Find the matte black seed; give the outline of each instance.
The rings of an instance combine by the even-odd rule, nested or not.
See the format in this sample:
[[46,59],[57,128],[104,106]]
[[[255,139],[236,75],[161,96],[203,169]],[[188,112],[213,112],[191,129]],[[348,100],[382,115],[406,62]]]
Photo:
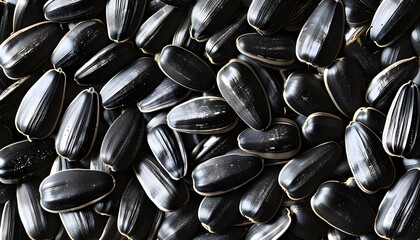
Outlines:
[[93,1],[87,0],[76,0],[72,1],[62,0],[50,0],[45,3],[43,9],[45,18],[51,21],[58,22],[76,22],[90,19],[100,14],[104,10],[105,6],[105,0],[97,0]]

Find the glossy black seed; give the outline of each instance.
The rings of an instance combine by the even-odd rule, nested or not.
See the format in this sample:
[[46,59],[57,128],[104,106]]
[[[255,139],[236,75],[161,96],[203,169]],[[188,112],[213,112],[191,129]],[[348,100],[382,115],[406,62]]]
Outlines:
[[4,207],[2,213],[0,227],[0,238],[3,239],[24,239],[28,236],[27,235],[23,226],[20,219],[18,211],[18,206],[16,197],[14,197],[7,201],[4,205]]
[[420,56],[420,20],[418,20],[413,27],[410,37],[411,38],[411,42],[418,56],[419,54]]
[[190,34],[191,20],[191,16],[192,8],[188,8],[184,13],[184,14],[180,23],[177,29],[173,35],[173,37],[172,44],[189,50],[197,54],[201,54],[203,51],[206,43],[204,42],[198,42],[195,40],[191,38]]
[[22,29],[38,22],[45,21],[44,17],[43,6],[45,2],[44,0],[18,0],[14,11],[13,22],[13,32],[16,32]]
[[272,220],[266,223],[260,224],[256,224],[252,225],[248,231],[247,235],[245,237],[246,240],[273,239],[277,239],[284,234],[289,227],[291,223],[292,219],[291,218],[289,209],[285,208],[281,208],[276,215]]
[[416,54],[415,50],[413,47],[412,40],[411,42],[410,37],[409,32],[407,32],[387,47],[382,50],[381,57],[381,64],[384,69],[394,63],[403,59],[410,58],[417,55]]
[[355,113],[353,117],[353,121],[359,122],[367,126],[368,127],[377,134],[377,136],[381,138],[383,134],[384,127],[386,119],[386,115],[380,111],[374,108],[370,107],[360,107]]
[[374,11],[368,7],[364,4],[363,4],[362,0],[343,0],[345,12],[345,15],[347,23],[352,26],[357,26],[362,25],[370,21],[374,15]]
[[314,145],[323,143],[329,141],[339,141],[344,139],[344,132],[345,128],[344,121],[340,118],[335,115],[327,113],[318,112],[312,114],[307,117],[302,127],[302,134],[304,139],[309,143]]
[[0,11],[2,18],[0,22],[0,42],[2,42],[10,36],[10,35],[13,31],[13,22],[15,6],[11,1],[1,1],[0,4]]
[[87,0],[76,0],[72,1],[62,0],[50,0],[45,3],[43,9],[45,18],[51,21],[56,22],[76,22],[90,19],[100,14],[104,10],[105,6],[105,0],[97,0],[93,1]]
[[70,239],[98,239],[101,235],[105,225],[106,225],[107,219],[105,216],[102,216],[94,212],[91,208],[87,207],[79,210],[64,213],[60,213],[60,218],[65,230],[66,230],[68,236],[65,237],[70,237]]
[[289,228],[289,231],[294,234],[294,235],[303,239],[308,239],[320,238],[323,236],[325,236],[328,231],[328,225],[317,216],[315,214],[310,207],[303,203],[296,203],[290,206],[292,222]]

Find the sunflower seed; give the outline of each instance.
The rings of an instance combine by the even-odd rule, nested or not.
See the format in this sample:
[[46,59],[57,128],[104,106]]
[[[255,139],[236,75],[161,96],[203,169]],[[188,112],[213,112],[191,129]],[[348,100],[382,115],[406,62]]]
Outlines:
[[402,35],[402,36],[387,47],[382,50],[381,57],[381,64],[384,69],[394,63],[403,59],[410,58],[416,56],[416,53],[411,42],[409,32],[405,33],[407,34]]
[[163,2],[169,5],[171,5],[176,7],[180,7],[180,8],[189,6],[194,4],[196,0],[160,0]]
[[351,26],[355,26],[362,25],[368,22],[372,19],[374,12],[374,11],[361,2],[364,0],[343,0],[344,5],[345,9],[345,15],[347,23]]
[[329,141],[339,141],[344,139],[344,134],[345,126],[343,120],[337,116],[332,114],[320,112],[315,112],[317,113],[313,113],[307,117],[302,127],[302,134],[304,139],[309,143],[313,145],[320,144]]
[[0,204],[6,203],[9,200],[15,196],[16,190],[16,185],[14,184],[4,184],[0,182]]
[[[420,168],[420,160],[419,158],[411,159],[404,158],[403,160],[402,158],[402,164],[405,170],[407,171],[413,168]],[[1,199],[0,201],[1,203]]]
[[238,227],[230,227],[232,228],[227,228],[226,230],[216,233],[210,233],[208,232],[194,237],[192,240],[217,240],[221,239],[228,240],[239,240],[244,238],[246,234],[247,230],[246,228]]
[[410,37],[412,44],[418,56],[419,54],[420,56],[420,20],[418,20],[416,24],[413,27]]
[[188,8],[184,13],[183,17],[177,29],[173,35],[172,45],[178,46],[189,50],[193,52],[198,55],[203,53],[204,48],[206,43],[204,42],[198,42],[191,38],[190,34],[191,20],[191,16],[192,8]]
[[45,20],[44,17],[43,6],[45,2],[44,0],[18,0],[14,11],[13,20],[13,32],[16,32],[24,28],[34,24]]
[[1,217],[0,232],[0,239],[25,239],[27,236],[24,228],[19,217],[17,201],[15,197],[14,197],[8,201],[4,204],[3,212]]
[[88,0],[75,0],[71,1],[63,0],[48,0],[43,7],[44,15],[46,19],[55,22],[75,22],[90,19],[100,14],[104,10],[105,6],[105,0],[90,1]]
[[329,226],[317,216],[315,214],[310,207],[302,203],[296,203],[290,206],[292,222],[288,230],[296,236],[303,239],[309,239],[320,238],[326,235],[328,231]]
[[287,208],[282,208],[271,221],[261,224],[254,224],[248,231],[247,235],[245,236],[245,240],[262,240],[277,239],[284,234],[289,227],[292,221],[291,217],[290,212]]
[[66,231],[68,236],[72,239],[98,239],[101,235],[105,225],[106,225],[107,219],[106,217],[100,215],[95,213],[91,208],[87,207],[76,211],[68,212],[59,214],[62,223]]
[[0,22],[0,43],[7,39],[13,31],[13,21],[15,8],[15,4],[11,3],[11,1],[1,1],[0,4],[0,13],[2,17],[1,21]]
[[382,138],[384,128],[386,119],[386,115],[380,111],[374,108],[370,107],[361,107],[355,112],[353,117],[353,121],[362,123],[363,124],[370,128],[378,137]]

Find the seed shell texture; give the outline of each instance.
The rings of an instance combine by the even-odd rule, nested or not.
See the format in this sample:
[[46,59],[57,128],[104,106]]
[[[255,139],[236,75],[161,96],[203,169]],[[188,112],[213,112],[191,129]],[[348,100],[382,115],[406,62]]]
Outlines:
[[[146,132],[150,132],[155,127],[163,124],[163,125],[167,124],[167,116],[168,112],[166,111],[161,111],[159,112],[148,120],[146,118],[146,121],[148,121],[146,127]],[[146,116],[146,114],[143,114],[143,116]]]
[[76,70],[80,67],[99,51],[108,45],[109,41],[106,31],[105,25],[99,20],[89,20],[87,21],[79,22],[62,38],[54,50],[51,56],[51,62],[55,68],[72,69]]
[[134,162],[133,167],[136,176],[144,190],[152,202],[161,210],[167,212],[176,210],[187,203],[189,199],[189,191],[183,180],[174,181],[154,157],[143,152],[137,162]]
[[354,236],[367,234],[372,229],[375,218],[375,213],[369,204],[360,193],[342,183],[334,181],[330,181],[322,183],[311,199],[311,207],[317,216],[324,220],[325,222],[341,231]]
[[43,6],[45,2],[45,0],[18,0],[15,7],[13,18],[13,32],[16,32],[24,28],[34,24],[38,22],[45,21],[44,17]]
[[343,0],[343,1],[345,8],[345,15],[347,23],[351,26],[359,26],[368,23],[372,18],[374,14],[374,13],[373,9],[371,9],[364,4],[363,5],[363,0]]
[[394,156],[410,158],[420,157],[420,137],[419,133],[420,123],[420,90],[417,84],[410,82],[404,84],[398,91],[392,103],[386,119],[382,139],[383,146],[385,150],[389,155]]
[[57,155],[54,149],[54,140],[49,138],[41,140],[35,140],[31,142],[27,141],[23,141],[10,144],[0,150],[0,182],[7,184],[13,184],[25,181],[48,169],[52,164]]
[[45,18],[51,21],[63,23],[68,22],[76,22],[91,19],[95,17],[101,13],[105,8],[105,0],[97,0],[93,1],[87,0],[75,0],[71,1],[63,0],[50,0],[45,3],[43,9]]
[[381,139],[370,129],[366,126],[357,122],[352,122],[346,127],[345,138],[346,151],[349,165],[357,184],[361,190],[371,195],[381,189],[385,189],[391,186],[394,181],[395,175],[396,175],[394,166],[391,159],[382,147]]
[[81,209],[102,199],[112,192],[115,186],[115,181],[113,176],[107,173],[101,171],[82,169],[72,169],[68,170],[63,170],[50,175],[41,182],[39,189],[41,196],[41,205],[46,211],[54,213],[60,213],[73,211]]
[[221,69],[219,71],[217,75],[217,84],[221,94],[235,111],[240,118],[250,127],[256,130],[263,130],[268,128],[271,122],[271,111],[266,92],[258,77],[250,65],[243,61],[236,59],[232,60]]
[[174,7],[169,5],[165,5],[145,21],[141,25],[135,36],[135,42],[138,47],[144,52],[150,54],[156,54],[160,52],[164,46],[170,43],[177,28],[182,19],[183,14],[184,10],[179,8]]
[[334,114],[340,114],[334,105],[334,104],[330,98],[326,89],[321,80],[320,80],[314,75],[310,73],[297,71],[289,75],[286,81],[283,94],[286,104],[295,112],[299,114],[304,116],[308,116],[313,113],[318,112],[324,112]]
[[393,187],[385,195],[379,207],[375,222],[375,231],[380,237],[391,239],[416,239],[420,234],[420,226],[417,224],[420,220],[420,207],[418,204],[420,196],[420,168],[413,168],[404,173]]
[[181,8],[184,7],[190,6],[194,4],[196,0],[162,0],[162,2],[166,3],[166,4]]
[[324,83],[330,97],[338,110],[347,117],[351,117],[357,109],[358,107],[362,105],[364,99],[365,86],[363,74],[362,70],[357,62],[350,58],[344,57],[346,58],[340,58],[329,67],[324,70]]
[[226,230],[216,233],[211,233],[207,232],[196,236],[191,240],[217,240],[221,239],[228,240],[239,240],[244,238],[247,232],[247,229],[242,227],[230,227],[232,228],[227,228]]
[[185,148],[180,133],[173,130],[166,125],[159,125],[151,130],[147,135],[147,141],[152,152],[158,161],[162,166],[169,174],[174,180],[178,180],[184,177],[187,173],[187,157]]
[[289,119],[285,118],[278,118],[273,120],[272,125],[264,131],[260,131],[249,128],[246,129],[239,134],[237,138],[239,148],[248,153],[258,155],[264,158],[278,160],[285,159],[289,159],[295,156],[300,151],[301,145],[301,140],[299,128],[296,123]]
[[341,0],[323,0],[312,13],[302,28],[298,37],[296,45],[296,55],[299,60],[318,67],[327,67],[334,61],[341,47],[344,37],[345,17],[343,4]]
[[20,30],[14,33],[1,43],[0,48],[0,64],[5,74],[12,79],[17,79],[28,75],[35,71],[50,55],[54,48],[59,42],[63,34],[63,31],[59,24],[48,22],[40,22]]
[[266,223],[260,224],[256,224],[252,225],[248,231],[247,235],[245,236],[245,240],[264,240],[277,239],[284,234],[289,227],[292,221],[291,216],[289,209],[282,207],[278,212],[274,218],[270,221]]
[[320,112],[316,112],[308,116],[305,121],[302,127],[302,134],[304,139],[309,143],[314,145],[323,143],[329,141],[340,141],[344,138],[344,134],[345,128],[344,121],[339,117],[335,115],[327,113]]
[[418,71],[420,63],[418,57],[411,57],[413,58],[404,59],[397,62],[389,66],[376,75],[372,80],[367,88],[365,97],[367,103],[376,108],[384,112],[388,112],[390,106],[395,95],[400,87],[405,83],[413,79],[416,75]]
[[109,38],[114,41],[118,42],[123,41],[130,39],[134,35],[138,28],[140,24],[146,7],[147,1],[145,0],[111,0],[106,2],[106,18],[108,33]]
[[140,184],[138,180],[135,177],[130,180],[122,196],[118,214],[117,226],[120,233],[130,239],[144,239],[152,227],[153,221],[158,210],[150,200],[144,191]]
[[410,58],[417,55],[413,46],[412,42],[410,38],[410,32],[407,31],[406,33],[387,47],[382,50],[381,55],[381,64],[383,68],[385,68],[398,61],[403,59]]
[[106,109],[112,109],[130,105],[145,97],[149,94],[161,83],[163,75],[159,69],[158,64],[151,58],[147,57],[143,57],[135,60],[119,72],[104,85],[100,92],[103,107]]
[[18,211],[18,206],[16,197],[13,197],[13,198],[6,202],[4,205],[1,218],[0,229],[0,239],[8,240],[9,239],[26,239],[27,235],[23,226],[20,219]]
[[317,6],[321,0],[312,0],[308,1],[297,1],[296,5],[286,23],[284,24],[283,29],[287,31],[300,31],[300,30],[310,15]]
[[118,216],[114,215],[111,215],[108,219],[105,226],[99,239],[102,240],[108,239],[117,240],[123,240],[127,238],[124,236],[118,231],[117,226],[117,220]]
[[296,236],[302,239],[313,239],[315,238],[319,239],[326,235],[328,231],[329,227],[324,221],[317,216],[315,214],[310,207],[303,203],[296,203],[290,206],[290,210],[292,214],[292,222],[288,230]]
[[420,21],[419,19],[415,25],[414,25],[410,36],[413,48],[414,48],[418,56],[420,55]]
[[102,162],[114,171],[120,171],[128,168],[134,160],[141,148],[143,142],[145,131],[145,126],[144,119],[140,111],[134,106],[129,108],[115,120],[108,130],[102,142],[100,150],[100,158]]
[[66,75],[61,69],[57,70],[53,69],[46,72],[27,92],[21,102],[16,114],[15,123],[17,130],[29,139],[44,138],[49,136],[54,130],[59,120],[63,104],[66,85]]
[[289,198],[293,200],[299,200],[306,197],[315,191],[319,184],[325,181],[337,164],[342,153],[341,147],[335,142],[326,142],[310,149],[300,154],[295,158],[284,166],[280,172],[278,177],[278,181],[280,185],[286,193]]
[[58,154],[63,157],[71,161],[74,160],[79,160],[85,157],[90,153],[96,138],[97,130],[99,119],[99,98],[97,92],[92,88],[84,90],[77,95],[67,108],[61,120],[55,142],[55,146]]
[[105,226],[107,221],[107,217],[100,215],[96,213],[90,208],[84,208],[79,210],[59,214],[62,223],[67,233],[67,238],[74,239],[99,239]]
[[0,13],[2,17],[1,21],[0,22],[0,42],[2,42],[10,36],[10,35],[13,31],[13,21],[15,6],[11,1],[1,1],[0,4]]
[[193,186],[194,190],[201,195],[206,196],[210,196],[219,195],[236,189],[244,185],[259,175],[263,169],[264,165],[263,159],[253,155],[241,153],[233,153],[212,158],[198,165],[192,172]]
[[385,47],[389,45],[397,39],[403,34],[415,23],[417,19],[420,15],[420,1],[414,0],[401,1],[397,0],[385,0],[380,3],[378,8],[375,12],[373,19],[371,23],[370,34],[371,39],[380,47]]
[[94,55],[94,56],[80,67],[76,72],[74,78],[78,84],[83,86],[96,84],[100,84],[104,83],[110,79],[121,70],[131,62],[136,59],[137,55],[136,49],[135,45],[131,42],[127,41],[128,42],[113,43],[107,46]]
[[237,38],[236,43],[237,48],[239,52],[252,59],[271,65],[282,67],[288,66],[292,64],[295,60],[295,47],[296,43],[292,36],[285,32],[281,32],[276,35],[272,36],[263,36],[257,33],[247,33],[242,35]]
[[353,117],[353,121],[362,123],[363,124],[370,128],[378,137],[382,138],[384,128],[386,119],[386,115],[380,111],[374,108],[370,107],[360,107],[355,113]]
[[243,194],[240,201],[239,210],[241,214],[252,222],[257,223],[263,223],[267,222],[273,218],[277,211],[280,207],[283,197],[284,193],[278,183],[277,179],[282,166],[274,166],[269,168],[264,169],[262,173],[250,184],[247,190]]
[[241,189],[217,196],[208,196],[203,198],[198,209],[198,218],[200,221],[202,226],[208,231],[212,233],[219,232],[224,230],[232,224],[236,215],[238,211],[242,193]]
[[190,34],[191,18],[192,6],[184,11],[184,14],[178,27],[173,35],[172,44],[189,50],[197,54],[202,54],[205,46],[206,42],[198,42],[191,38]]
[[194,98],[176,106],[167,114],[167,122],[168,126],[177,131],[186,133],[209,134],[223,133],[231,130],[237,123],[238,117],[228,103],[223,98],[210,96],[206,97],[202,97]]
[[167,45],[162,50],[158,62],[160,68],[165,75],[177,83],[185,87],[195,91],[199,91],[203,92],[211,90],[214,87],[216,78],[215,74],[209,65],[192,52],[184,48],[173,45]]
[[42,180],[38,179],[34,179],[34,180],[27,182],[22,183],[18,185],[16,194],[17,198],[17,202],[19,214],[20,218],[28,236],[32,239],[53,239],[59,231],[60,223],[58,215],[47,212],[41,207],[40,203],[40,199],[39,186]]
[[293,9],[294,10],[299,1],[289,0],[257,0],[252,2],[248,9],[247,18],[248,23],[259,33],[263,35],[271,35],[275,33],[282,28],[282,27],[293,13]]

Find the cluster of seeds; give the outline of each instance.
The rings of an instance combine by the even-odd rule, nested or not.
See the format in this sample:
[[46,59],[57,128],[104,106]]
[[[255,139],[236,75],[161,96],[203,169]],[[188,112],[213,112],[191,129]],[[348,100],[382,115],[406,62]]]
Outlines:
[[0,239],[169,239],[245,239],[249,240],[272,239],[360,239],[420,239],[420,0],[120,0],[0,0],[0,148]]

